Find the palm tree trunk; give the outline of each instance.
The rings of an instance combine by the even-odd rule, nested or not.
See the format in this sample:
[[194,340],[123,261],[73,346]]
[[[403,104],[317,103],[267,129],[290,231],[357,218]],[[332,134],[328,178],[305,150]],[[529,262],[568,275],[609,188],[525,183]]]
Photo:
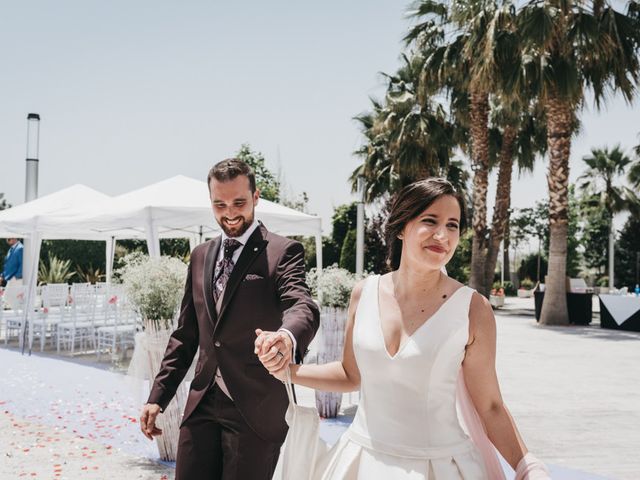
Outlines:
[[567,250],[569,161],[574,112],[570,104],[555,95],[551,95],[545,106],[547,114],[547,142],[549,154],[549,171],[548,176],[549,198],[550,244],[548,274],[546,284],[545,296],[541,313],[540,324],[551,325],[565,325],[569,324],[566,295],[566,270]]
[[470,286],[481,292],[485,292],[485,287],[486,229],[488,174],[489,141],[488,136],[488,117],[489,107],[487,94],[473,91],[470,95],[471,106],[470,110],[472,145],[471,151],[472,155],[472,168],[474,172],[472,197],[473,195],[473,214],[472,223],[473,231]]
[[510,239],[510,210],[507,210],[507,216],[505,226],[503,244],[503,251],[504,275],[507,280],[511,281],[510,258],[509,259]]
[[488,295],[491,286],[493,282],[494,274],[498,256],[500,252],[500,243],[504,239],[510,205],[511,183],[513,160],[513,147],[516,137],[516,129],[510,126],[504,129],[502,148],[500,154],[500,160],[495,203],[492,222],[485,267],[485,290],[483,294]]

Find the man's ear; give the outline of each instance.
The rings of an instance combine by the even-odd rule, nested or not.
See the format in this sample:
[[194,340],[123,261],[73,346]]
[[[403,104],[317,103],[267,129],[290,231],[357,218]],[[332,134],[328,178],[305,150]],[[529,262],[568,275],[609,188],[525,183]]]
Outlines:
[[255,206],[258,202],[260,197],[260,190],[256,188],[256,189],[253,195],[254,204]]

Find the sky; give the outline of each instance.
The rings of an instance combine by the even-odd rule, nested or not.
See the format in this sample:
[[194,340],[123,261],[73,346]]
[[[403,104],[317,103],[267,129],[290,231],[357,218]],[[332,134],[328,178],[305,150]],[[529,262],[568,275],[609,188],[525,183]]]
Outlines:
[[[393,72],[400,63],[402,39],[410,24],[405,15],[409,2],[373,0],[298,2],[281,0],[232,2],[193,0],[188,2],[68,0],[44,1],[4,2],[0,16],[0,190],[14,206],[24,201],[27,113],[41,114],[39,195],[47,194],[79,182],[113,196],[180,174],[204,180],[211,165],[235,154],[243,142],[265,155],[268,167],[281,174],[291,194],[308,193],[310,212],[322,216],[324,233],[329,233],[333,207],[353,200],[347,178],[359,163],[352,153],[363,142],[354,116],[368,109],[370,96],[383,97],[384,82],[379,72]],[[583,170],[581,158],[593,147],[620,145],[628,151],[640,141],[640,110],[614,97],[603,112],[583,111],[583,133],[573,141],[570,178],[574,181]],[[514,176],[512,205],[523,208],[547,196],[546,162],[539,163],[532,175]],[[489,203],[492,207],[496,176],[492,175]]]

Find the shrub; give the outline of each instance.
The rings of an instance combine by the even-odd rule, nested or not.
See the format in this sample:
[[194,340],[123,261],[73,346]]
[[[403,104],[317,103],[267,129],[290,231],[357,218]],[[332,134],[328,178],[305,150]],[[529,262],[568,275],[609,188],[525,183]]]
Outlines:
[[45,284],[66,283],[77,274],[71,270],[71,260],[62,260],[56,257],[50,255],[48,264],[47,266],[42,260],[39,265],[38,278],[40,284]]
[[520,288],[526,289],[529,290],[533,288],[534,284],[534,282],[529,278],[524,278],[520,283]]
[[322,294],[322,306],[341,308],[347,308],[352,290],[356,283],[356,279],[355,275],[345,269],[333,265],[324,269],[319,279],[316,268],[311,269],[307,274],[307,282],[314,297],[318,298],[318,289]]
[[340,256],[340,260],[339,264],[341,268],[345,269],[351,272],[355,272],[356,262],[356,230],[351,228],[347,233],[343,242]]
[[517,293],[515,286],[511,281],[505,281],[503,284],[504,291],[507,296],[515,296]]
[[84,282],[94,284],[103,280],[107,276],[99,268],[95,268],[91,265],[85,269],[77,265],[76,272],[77,276]]

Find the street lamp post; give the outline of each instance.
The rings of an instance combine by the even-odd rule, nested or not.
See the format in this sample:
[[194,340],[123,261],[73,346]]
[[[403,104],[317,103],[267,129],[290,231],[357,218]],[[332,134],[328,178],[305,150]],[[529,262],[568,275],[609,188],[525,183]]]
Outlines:
[[25,198],[25,202],[33,200],[38,197],[38,175],[39,153],[39,142],[40,116],[36,113],[29,113],[27,117],[27,138],[26,161],[26,175]]
[[357,210],[356,237],[356,274],[359,278],[363,275],[364,267],[364,190],[365,182],[363,177],[359,176],[357,180],[358,193]]

